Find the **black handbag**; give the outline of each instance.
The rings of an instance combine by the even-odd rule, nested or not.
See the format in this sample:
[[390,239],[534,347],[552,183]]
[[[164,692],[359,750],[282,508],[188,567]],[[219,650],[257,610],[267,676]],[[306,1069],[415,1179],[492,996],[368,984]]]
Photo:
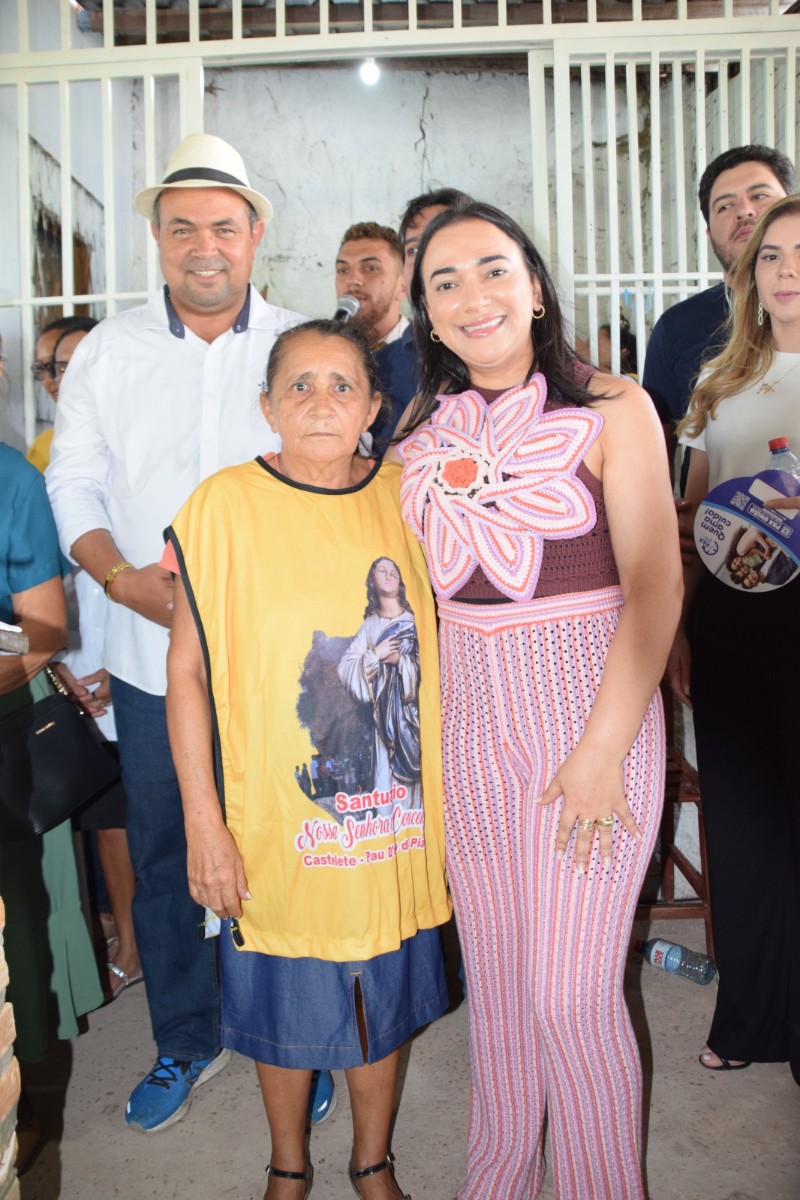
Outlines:
[[120,766],[103,746],[90,715],[71,698],[68,690],[49,667],[45,669],[57,692],[0,720],[0,842],[8,842],[47,832],[68,818],[73,812],[109,786],[120,776]]

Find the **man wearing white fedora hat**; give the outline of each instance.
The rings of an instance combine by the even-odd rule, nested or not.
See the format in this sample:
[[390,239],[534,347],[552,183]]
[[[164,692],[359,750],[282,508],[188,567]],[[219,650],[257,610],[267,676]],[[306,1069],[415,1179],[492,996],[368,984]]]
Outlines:
[[258,396],[267,356],[279,332],[304,318],[266,303],[249,281],[255,252],[273,211],[267,198],[251,188],[242,159],[232,146],[212,135],[192,134],[176,148],[162,182],[135,195],[136,209],[151,222],[165,284],[163,292],[141,306],[107,318],[77,347],[61,386],[48,486],[64,550],[104,586],[108,599],[105,662],[110,672],[128,806],[128,838],[137,880],[134,917],[158,1059],[153,1069],[134,1089],[125,1112],[128,1125],[146,1131],[163,1128],[186,1113],[194,1087],[225,1067],[231,1052],[221,1049],[214,941],[203,938],[203,911],[189,897],[181,801],[168,744],[164,705],[167,648],[172,611],[173,577],[158,566],[163,550],[162,532],[200,481],[222,468],[278,448],[260,416]]

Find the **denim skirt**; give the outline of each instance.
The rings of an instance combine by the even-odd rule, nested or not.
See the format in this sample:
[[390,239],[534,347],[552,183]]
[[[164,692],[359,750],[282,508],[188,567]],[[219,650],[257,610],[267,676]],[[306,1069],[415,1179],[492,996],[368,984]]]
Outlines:
[[[345,1069],[379,1061],[405,1042],[415,1030],[441,1016],[448,1006],[439,929],[423,930],[401,943],[398,949],[362,962],[332,962],[309,958],[288,958],[235,949],[227,922],[223,921],[220,942],[222,1045],[265,1064],[296,1069]],[[363,1054],[356,1016],[356,986],[362,997],[367,1037],[367,1056]]]

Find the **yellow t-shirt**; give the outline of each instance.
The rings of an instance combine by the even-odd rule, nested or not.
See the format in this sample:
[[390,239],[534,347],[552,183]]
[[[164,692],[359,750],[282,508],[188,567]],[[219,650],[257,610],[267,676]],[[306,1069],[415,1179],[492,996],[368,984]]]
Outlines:
[[168,530],[207,657],[217,780],[229,827],[241,852],[252,897],[240,922],[245,949],[286,956],[357,962],[399,948],[400,941],[449,919],[450,905],[445,885],[440,733],[441,710],[434,606],[422,551],[400,516],[398,465],[376,467],[361,484],[338,493],[297,485],[257,460],[219,472],[196,490]]
[[27,460],[43,474],[49,464],[54,428],[49,428],[38,435],[31,444],[27,453]]

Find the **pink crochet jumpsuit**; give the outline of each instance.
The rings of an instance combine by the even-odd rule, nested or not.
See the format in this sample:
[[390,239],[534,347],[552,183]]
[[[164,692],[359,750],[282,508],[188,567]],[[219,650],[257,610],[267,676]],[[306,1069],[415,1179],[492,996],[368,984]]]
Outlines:
[[612,867],[604,871],[595,842],[585,876],[572,868],[574,837],[561,863],[554,856],[560,802],[543,807],[533,804],[581,736],[600,682],[622,602],[599,483],[583,465],[583,457],[603,426],[599,413],[546,400],[545,380],[537,375],[527,384],[502,394],[476,391],[442,398],[429,424],[402,443],[404,517],[425,544],[431,576],[439,601],[443,698],[444,774],[448,867],[466,968],[472,1071],[467,1177],[458,1200],[534,1200],[544,1178],[544,1121],[547,1114],[558,1200],[642,1200],[640,1059],[623,995],[623,973],[635,906],[658,829],[663,794],[664,734],[660,697],[655,694],[624,766],[627,799],[643,836],[639,844],[616,823]]

